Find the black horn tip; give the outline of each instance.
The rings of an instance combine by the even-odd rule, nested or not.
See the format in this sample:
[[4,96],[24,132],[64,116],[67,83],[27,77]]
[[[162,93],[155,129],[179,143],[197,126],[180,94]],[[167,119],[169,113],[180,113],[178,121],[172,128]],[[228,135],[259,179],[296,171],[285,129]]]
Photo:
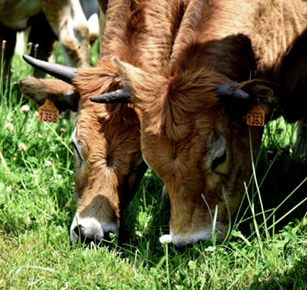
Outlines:
[[116,91],[107,93],[97,96],[90,97],[90,100],[97,103],[131,103],[129,94],[131,90],[131,88],[124,88],[126,89],[121,89]]
[[53,63],[49,63],[45,61],[39,60],[27,55],[22,55],[23,59],[29,64],[34,67],[46,73],[64,81],[70,84],[71,84],[73,79],[77,77],[76,68],[69,67]]
[[249,94],[248,94],[242,90],[234,87],[232,86],[223,85],[219,85],[217,89],[214,91],[216,92],[218,96],[216,97],[220,98],[227,97],[231,97],[237,99],[243,99],[241,100],[247,99],[249,98]]
[[28,62],[28,60],[32,58],[33,57],[28,56],[23,54],[22,56],[25,61]]

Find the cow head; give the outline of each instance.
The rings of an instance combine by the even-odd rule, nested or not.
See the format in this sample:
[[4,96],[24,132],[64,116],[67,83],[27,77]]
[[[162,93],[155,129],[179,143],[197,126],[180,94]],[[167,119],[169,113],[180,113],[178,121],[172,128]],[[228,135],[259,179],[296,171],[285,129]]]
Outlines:
[[95,104],[89,100],[90,95],[103,93],[121,87],[119,74],[112,63],[107,59],[101,59],[100,68],[82,69],[78,70],[78,75],[71,81],[73,85],[56,80],[46,80],[31,78],[20,80],[20,86],[24,95],[39,105],[43,104],[47,98],[52,100],[60,110],[70,109],[78,113],[76,125],[72,137],[72,145],[74,150],[75,164],[75,186],[74,195],[77,200],[77,211],[70,229],[70,237],[73,242],[77,241],[79,236],[87,241],[105,239],[110,231],[118,236],[120,213],[129,203],[137,189],[140,181],[147,168],[143,160],[140,148],[140,113],[138,109],[129,107],[125,104]]
[[[182,70],[178,69],[168,73],[154,74],[145,72],[128,64],[116,61],[118,69],[126,83],[132,89],[126,99],[131,102],[142,111],[141,136],[141,147],[144,159],[162,180],[168,190],[171,206],[170,232],[174,244],[180,247],[201,240],[209,239],[212,234],[212,223],[209,212],[213,215],[217,209],[217,222],[218,236],[223,237],[227,231],[229,220],[228,208],[231,215],[235,212],[242,198],[244,191],[244,182],[248,183],[251,173],[251,164],[249,130],[251,130],[252,142],[252,150],[254,158],[259,148],[263,129],[259,127],[249,127],[246,123],[246,115],[251,106],[260,103],[268,119],[272,111],[272,105],[276,104],[281,94],[281,88],[277,85],[269,82],[258,80],[253,80],[238,84],[231,84],[235,87],[227,93],[229,86],[222,75],[208,68],[197,68]],[[90,98],[95,101],[108,102],[109,97],[102,96]],[[205,202],[202,197],[202,193],[205,197]]]

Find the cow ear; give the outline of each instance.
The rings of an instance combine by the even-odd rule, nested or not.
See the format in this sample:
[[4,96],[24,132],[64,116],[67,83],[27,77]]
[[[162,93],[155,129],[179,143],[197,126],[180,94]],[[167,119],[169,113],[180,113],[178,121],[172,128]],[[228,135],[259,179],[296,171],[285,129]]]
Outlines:
[[276,108],[282,98],[283,90],[281,86],[276,83],[271,82],[262,80],[255,79],[249,81],[243,82],[237,87],[247,93],[250,97],[251,103],[255,105],[259,103],[264,111],[267,117],[269,117],[272,115],[274,108]]
[[38,79],[30,77],[19,81],[20,88],[24,96],[32,101],[39,106],[43,105],[47,99],[53,101],[55,105],[59,110],[60,112],[67,110],[77,111],[78,107],[78,103],[80,96],[79,92],[77,91],[75,87],[64,82],[59,80]]

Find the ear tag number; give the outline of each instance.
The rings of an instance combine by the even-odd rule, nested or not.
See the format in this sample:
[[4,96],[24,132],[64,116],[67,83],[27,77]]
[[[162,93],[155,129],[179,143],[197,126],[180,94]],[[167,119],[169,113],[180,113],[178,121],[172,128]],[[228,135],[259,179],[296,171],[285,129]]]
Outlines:
[[59,111],[55,106],[53,102],[47,99],[43,105],[39,107],[39,111],[38,120],[44,122],[54,123],[58,123],[59,115]]
[[260,105],[259,103],[257,106],[252,106],[250,110],[247,113],[247,124],[251,126],[264,126],[265,122],[265,112]]

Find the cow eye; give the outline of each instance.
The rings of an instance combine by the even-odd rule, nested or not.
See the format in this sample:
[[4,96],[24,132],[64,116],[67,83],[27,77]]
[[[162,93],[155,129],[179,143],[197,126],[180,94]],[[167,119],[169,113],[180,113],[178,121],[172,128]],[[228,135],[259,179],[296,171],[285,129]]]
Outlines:
[[225,161],[226,157],[226,150],[225,150],[222,155],[214,159],[213,163],[212,164],[211,170],[214,171],[219,165]]
[[77,146],[76,145],[73,141],[70,142],[72,143],[74,150],[74,154],[76,152],[79,157],[79,158],[81,161],[79,162],[81,162],[83,158],[82,158]]

